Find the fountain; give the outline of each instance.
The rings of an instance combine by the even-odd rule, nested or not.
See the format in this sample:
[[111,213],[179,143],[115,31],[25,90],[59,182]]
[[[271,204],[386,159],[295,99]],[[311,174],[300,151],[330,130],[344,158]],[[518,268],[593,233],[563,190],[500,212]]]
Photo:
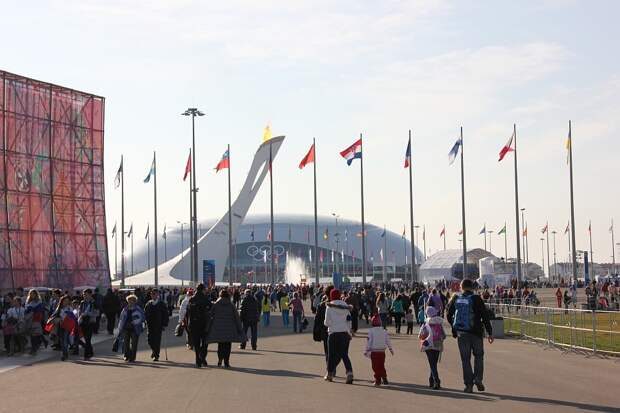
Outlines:
[[307,275],[307,269],[305,263],[303,259],[289,254],[286,264],[284,275],[285,280],[284,280],[286,284],[300,284],[303,278],[305,279]]

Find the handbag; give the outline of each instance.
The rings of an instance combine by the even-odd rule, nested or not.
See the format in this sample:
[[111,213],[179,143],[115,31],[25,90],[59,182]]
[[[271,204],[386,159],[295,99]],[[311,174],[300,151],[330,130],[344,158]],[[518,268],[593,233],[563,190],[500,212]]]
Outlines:
[[301,327],[302,331],[306,329],[308,327],[309,323],[307,319],[307,318],[304,317],[301,323]]
[[184,332],[184,328],[181,322],[175,327],[174,334],[176,337],[180,337],[182,336]]

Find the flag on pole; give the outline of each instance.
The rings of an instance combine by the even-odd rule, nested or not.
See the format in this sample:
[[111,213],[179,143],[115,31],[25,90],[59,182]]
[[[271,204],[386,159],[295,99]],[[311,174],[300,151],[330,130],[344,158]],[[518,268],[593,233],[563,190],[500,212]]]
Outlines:
[[403,228],[402,239],[405,239],[406,233],[406,227],[405,224]]
[[319,257],[321,263],[323,262],[324,254],[323,255],[323,251],[321,248],[320,252],[320,256]]
[[548,222],[543,229],[542,227],[541,233],[544,234],[548,231]]
[[132,222],[129,230],[127,234],[127,237],[130,238],[133,234],[133,224]]
[[442,231],[440,233],[440,237],[444,236],[445,238],[445,231],[446,233],[445,229],[445,225],[444,224]]
[[119,168],[115,177],[114,183],[114,187],[115,189],[119,187],[121,182],[121,176],[123,172],[123,159],[121,159],[121,162]]
[[264,129],[263,136],[263,142],[267,142],[268,140],[272,139],[272,135],[270,126],[271,125],[267,124]]
[[328,240],[329,238],[328,228],[326,228],[323,234],[323,238],[324,240]]
[[299,169],[303,169],[308,163],[313,163],[315,160],[315,146],[313,143],[308,152],[301,161],[299,165]]
[[463,230],[461,229],[458,233],[458,235],[462,235],[463,234]]
[[386,235],[386,229],[384,228],[383,232],[381,234],[381,238],[384,238]]
[[309,261],[312,262],[312,249],[310,248],[309,247],[308,252]]
[[345,250],[341,250],[341,260],[343,261],[345,260],[344,251]]
[[479,235],[486,234],[486,224],[481,230],[479,234]]
[[569,131],[567,139],[565,145],[567,152],[567,164],[569,163],[570,157],[570,151],[572,143],[571,132],[569,127]]
[[460,147],[462,143],[462,142],[461,138],[458,138],[449,153],[449,165],[452,165],[458,155]]
[[570,229],[570,221],[567,225],[567,226],[564,233],[565,234],[569,233]]
[[265,264],[267,261],[267,254],[266,250],[263,250],[263,260]]
[[512,146],[515,135],[513,130],[513,134],[510,137],[508,141],[500,151],[499,155],[499,159],[498,162],[503,160],[507,153],[515,150]]
[[155,174],[155,167],[156,169],[155,162],[155,156],[154,156],[151,167],[148,174],[144,180],[144,183],[149,183],[152,175]]
[[356,233],[356,237],[360,238],[364,236],[367,236],[368,231],[366,229],[363,234],[362,231],[360,231]]
[[425,241],[425,228],[423,228],[422,240]]
[[354,159],[362,159],[362,140],[360,137],[356,142],[346,149],[340,152],[341,156],[346,159],[348,165],[350,166]]
[[144,239],[147,239],[149,235],[150,224],[147,224],[147,228],[146,233]]
[[523,236],[527,236],[528,234],[528,230],[527,225],[523,231]]
[[289,243],[291,240],[292,231],[291,233],[291,227],[289,224],[288,233],[288,239]]
[[384,259],[383,248],[381,248],[379,253],[380,257],[380,258],[383,262]]
[[333,263],[335,261],[334,258],[334,252],[332,249],[331,254],[331,262]]
[[411,142],[409,139],[406,151],[405,161],[404,164],[404,168],[409,168],[411,165]]
[[271,228],[268,232],[267,236],[267,240],[270,241],[272,240],[272,237]]
[[112,230],[112,237],[115,237],[116,235],[117,227],[116,222]]
[[345,242],[348,242],[348,231],[349,230],[345,229]]
[[251,240],[253,243],[255,239],[254,232],[254,227],[253,225],[250,235]]
[[613,222],[612,220],[612,223],[609,229],[609,232],[612,233],[614,229]]
[[592,229],[591,226],[591,220],[589,223],[588,231],[591,236]]
[[166,228],[166,223],[163,230],[163,234],[162,237],[164,240],[167,239]]
[[504,225],[504,227],[496,234],[501,235],[506,233],[506,225]]
[[191,160],[191,150],[187,160],[184,174],[183,179],[184,182],[191,171],[192,166],[191,165],[192,161]]
[[229,168],[230,166],[229,154],[229,150],[226,150],[221,159],[215,167],[216,173],[223,169]]

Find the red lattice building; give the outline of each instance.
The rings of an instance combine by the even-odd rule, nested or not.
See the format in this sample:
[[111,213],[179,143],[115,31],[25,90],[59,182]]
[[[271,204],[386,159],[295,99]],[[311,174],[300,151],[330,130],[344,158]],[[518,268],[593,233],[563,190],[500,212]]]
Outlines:
[[0,71],[0,289],[36,286],[67,288],[81,286],[110,286],[105,218],[103,150],[104,128],[104,98]]

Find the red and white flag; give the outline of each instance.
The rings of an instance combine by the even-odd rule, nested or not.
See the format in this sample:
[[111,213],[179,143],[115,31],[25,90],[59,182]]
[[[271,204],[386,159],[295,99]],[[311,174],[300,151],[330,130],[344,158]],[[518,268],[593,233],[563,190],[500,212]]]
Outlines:
[[191,171],[191,150],[190,153],[188,157],[185,169],[185,172],[183,178],[183,180],[184,182]]
[[514,137],[514,131],[505,145],[500,151],[499,156],[499,161],[502,161],[508,152],[514,151],[513,145]]
[[315,146],[313,143],[312,145],[308,152],[301,161],[299,165],[299,169],[303,169],[308,163],[313,163],[315,160]]
[[565,234],[569,233],[570,229],[570,221],[567,225],[567,226],[564,233]]
[[541,229],[542,234],[545,234],[548,230],[548,222],[542,230]]
[[440,237],[444,236],[445,238],[445,224],[440,234]]

